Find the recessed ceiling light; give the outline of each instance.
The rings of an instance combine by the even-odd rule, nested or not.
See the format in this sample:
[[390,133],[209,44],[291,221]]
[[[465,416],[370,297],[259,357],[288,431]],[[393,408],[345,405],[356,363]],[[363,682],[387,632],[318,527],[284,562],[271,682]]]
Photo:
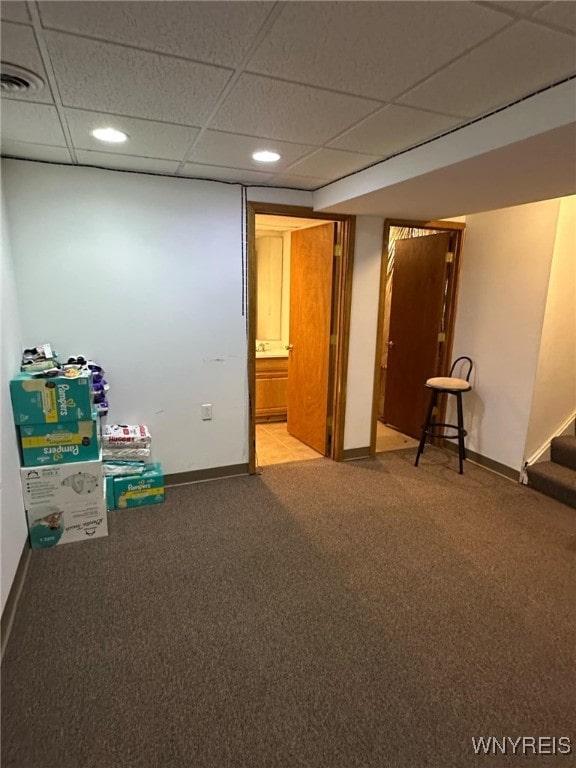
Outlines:
[[272,151],[265,150],[253,153],[252,158],[257,161],[267,163],[277,162],[281,157],[279,153]]
[[127,134],[109,127],[96,129],[91,132],[92,136],[101,141],[112,143],[121,143],[126,141],[128,137]]

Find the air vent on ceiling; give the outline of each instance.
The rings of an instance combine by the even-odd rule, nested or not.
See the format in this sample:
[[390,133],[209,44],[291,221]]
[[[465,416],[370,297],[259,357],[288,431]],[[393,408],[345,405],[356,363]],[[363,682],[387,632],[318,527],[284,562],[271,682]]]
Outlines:
[[21,93],[29,91],[38,91],[44,87],[44,82],[39,76],[32,72],[21,67],[4,62],[1,65],[0,75],[1,89],[3,93]]

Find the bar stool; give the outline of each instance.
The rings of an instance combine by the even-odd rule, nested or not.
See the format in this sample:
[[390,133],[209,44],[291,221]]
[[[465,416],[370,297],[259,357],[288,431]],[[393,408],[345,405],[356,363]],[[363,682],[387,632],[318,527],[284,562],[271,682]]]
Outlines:
[[[469,380],[473,366],[473,361],[469,357],[463,356],[456,359],[453,363],[448,377],[434,377],[426,380],[426,387],[432,390],[431,398],[422,432],[415,463],[417,468],[420,456],[423,452],[427,437],[440,437],[458,441],[459,455],[459,474],[463,474],[463,462],[466,458],[466,453],[464,441],[467,432],[464,428],[462,402],[462,393],[472,389]],[[432,420],[433,412],[440,395],[445,393],[455,395],[457,400],[457,424],[441,423]],[[467,368],[466,378],[453,377],[454,370],[460,362],[463,374]],[[456,434],[450,435],[442,434],[445,428],[456,430]]]

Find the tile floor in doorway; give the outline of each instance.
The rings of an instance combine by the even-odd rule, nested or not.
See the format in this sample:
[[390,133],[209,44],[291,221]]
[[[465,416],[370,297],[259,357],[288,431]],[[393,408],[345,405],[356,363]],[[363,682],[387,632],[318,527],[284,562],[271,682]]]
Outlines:
[[376,452],[378,453],[408,448],[417,448],[419,441],[385,425],[379,421],[377,423],[377,431]]
[[263,466],[288,462],[322,458],[322,455],[290,435],[288,434],[286,422],[272,422],[256,425],[256,454],[257,466]]
[[[322,458],[320,454],[295,438],[288,433],[286,422],[272,422],[256,425],[256,450],[257,466],[264,466],[295,461]],[[387,426],[378,421],[377,426],[377,440],[376,449],[377,453],[408,448],[414,448],[418,447],[418,441]]]

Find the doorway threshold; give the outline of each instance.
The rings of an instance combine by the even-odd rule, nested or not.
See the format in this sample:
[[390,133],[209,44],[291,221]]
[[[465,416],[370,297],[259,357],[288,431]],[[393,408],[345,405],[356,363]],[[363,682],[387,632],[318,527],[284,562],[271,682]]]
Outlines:
[[377,426],[376,453],[381,453],[391,451],[418,447],[419,441],[402,433],[395,429],[384,424],[378,419]]
[[256,425],[256,450],[257,466],[262,467],[282,463],[323,458],[321,454],[303,443],[288,433],[286,422],[271,422],[269,423]]

